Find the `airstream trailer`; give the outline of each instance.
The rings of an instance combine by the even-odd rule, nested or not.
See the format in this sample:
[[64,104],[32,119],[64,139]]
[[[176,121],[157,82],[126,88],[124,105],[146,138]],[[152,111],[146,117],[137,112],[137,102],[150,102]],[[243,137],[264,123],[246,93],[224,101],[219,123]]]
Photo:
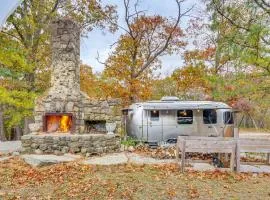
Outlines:
[[234,124],[234,120],[232,108],[226,104],[221,102],[205,101],[181,101],[176,97],[164,97],[159,101],[151,101],[139,103],[135,103],[123,110],[123,114],[124,124],[127,135],[142,141],[153,143],[153,142],[158,143],[162,142],[175,141],[178,136],[195,136],[218,137],[233,137]]

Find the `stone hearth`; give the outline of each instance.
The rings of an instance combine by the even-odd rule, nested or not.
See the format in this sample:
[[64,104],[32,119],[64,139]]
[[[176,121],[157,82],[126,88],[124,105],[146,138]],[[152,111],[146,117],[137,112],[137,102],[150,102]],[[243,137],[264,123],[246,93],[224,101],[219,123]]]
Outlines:
[[116,135],[120,130],[121,122],[120,101],[116,99],[98,100],[89,97],[80,90],[80,28],[71,19],[61,19],[53,22],[51,26],[52,32],[51,47],[52,45],[52,62],[51,67],[52,71],[51,80],[51,86],[47,92],[36,100],[34,112],[34,123],[29,125],[30,135],[26,135],[22,137],[22,142],[23,146],[27,152],[33,152],[39,150],[45,153],[54,153],[56,150],[61,152],[66,151],[77,153],[106,152],[117,151],[120,147],[119,137],[106,135],[106,123],[116,123]]

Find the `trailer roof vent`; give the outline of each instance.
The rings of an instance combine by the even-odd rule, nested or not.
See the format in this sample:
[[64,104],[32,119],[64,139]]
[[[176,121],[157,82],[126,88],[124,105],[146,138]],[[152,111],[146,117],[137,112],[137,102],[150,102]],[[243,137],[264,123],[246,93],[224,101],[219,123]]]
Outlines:
[[161,98],[161,101],[179,101],[181,100],[177,97],[173,96],[165,96]]

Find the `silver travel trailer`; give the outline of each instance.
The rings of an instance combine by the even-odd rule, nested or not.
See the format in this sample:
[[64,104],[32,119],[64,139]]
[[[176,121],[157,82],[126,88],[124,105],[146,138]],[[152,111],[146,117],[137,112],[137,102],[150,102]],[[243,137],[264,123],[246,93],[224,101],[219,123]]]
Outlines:
[[159,143],[164,142],[175,141],[178,136],[194,136],[217,137],[234,137],[234,116],[232,108],[226,104],[221,102],[205,101],[181,101],[176,97],[164,97],[159,101],[151,101],[133,104],[126,109],[123,109],[123,116],[126,134],[141,141]]

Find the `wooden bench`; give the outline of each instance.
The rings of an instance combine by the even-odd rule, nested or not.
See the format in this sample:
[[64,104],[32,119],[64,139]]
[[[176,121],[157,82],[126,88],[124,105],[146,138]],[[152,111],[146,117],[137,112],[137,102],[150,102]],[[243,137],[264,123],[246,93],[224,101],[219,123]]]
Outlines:
[[267,155],[266,164],[270,165],[269,164],[270,156],[270,140],[268,139],[254,139],[242,138],[237,140],[237,148],[236,155],[237,167],[237,171],[239,171],[240,165],[240,153],[266,153]]
[[[191,152],[204,153],[230,153],[231,155],[230,163],[230,167],[233,172],[235,164],[236,147],[236,143],[237,141],[232,138],[209,137],[207,137],[179,136],[177,140],[176,149],[176,157],[179,164],[180,162],[181,172],[184,172],[185,162],[185,153]],[[181,163],[179,159],[179,154],[181,151]]]

